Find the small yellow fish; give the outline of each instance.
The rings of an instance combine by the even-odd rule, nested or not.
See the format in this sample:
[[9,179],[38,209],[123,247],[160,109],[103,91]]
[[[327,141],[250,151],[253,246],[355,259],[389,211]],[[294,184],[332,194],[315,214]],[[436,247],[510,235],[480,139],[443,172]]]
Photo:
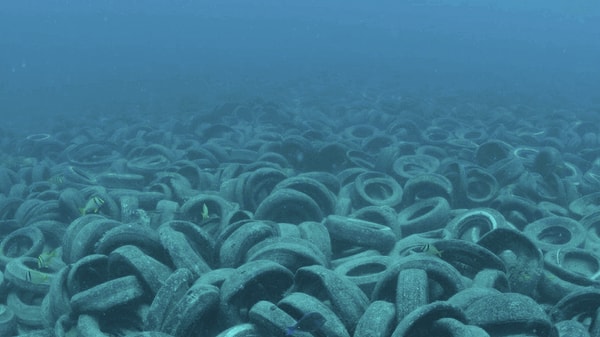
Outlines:
[[99,210],[105,202],[103,199],[97,196],[94,196],[88,201],[84,207],[79,209],[82,216],[90,213],[98,213]]
[[55,175],[51,177],[48,179],[48,183],[59,186],[63,184],[64,182],[64,176],[59,174],[60,175]]
[[208,220],[210,218],[208,208],[206,204],[204,202],[202,208],[202,213],[201,213],[203,221],[204,220]]
[[49,280],[50,276],[50,275],[35,270],[29,269],[27,269],[25,277],[26,281],[38,284],[43,283]]
[[420,252],[425,253],[430,255],[434,255],[439,257],[443,257],[442,256],[443,251],[438,250],[434,245],[430,244],[425,244],[421,246],[418,249]]
[[54,250],[40,254],[37,258],[37,261],[38,269],[47,268],[48,268],[49,264],[52,260],[53,258],[57,256],[57,249],[54,249]]

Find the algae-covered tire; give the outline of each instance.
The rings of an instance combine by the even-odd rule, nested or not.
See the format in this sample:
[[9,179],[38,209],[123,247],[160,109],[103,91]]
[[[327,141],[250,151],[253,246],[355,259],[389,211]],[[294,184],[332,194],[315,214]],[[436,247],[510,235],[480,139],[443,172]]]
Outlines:
[[206,231],[188,221],[180,221],[174,220],[161,225],[158,230],[160,240],[170,259],[177,268],[185,268],[190,270],[197,277],[211,270],[214,259],[213,253],[214,241]]
[[77,314],[82,313],[99,313],[106,312],[116,307],[134,302],[141,299],[144,294],[143,286],[138,280],[136,276],[130,275],[107,281],[87,289],[81,291],[73,295],[70,302],[73,312]]
[[126,245],[116,249],[110,253],[108,263],[108,270],[111,277],[118,277],[132,274],[143,284],[145,292],[147,288],[151,294],[156,294],[172,272],[170,268],[145,253],[138,247],[130,245]]
[[263,200],[258,207],[255,213],[255,219],[269,220],[277,222],[285,222],[297,224],[306,221],[320,221],[323,217],[323,212],[317,202],[308,195],[299,191],[287,188],[283,188],[276,190]]
[[476,242],[485,234],[497,228],[505,228],[509,227],[501,213],[491,208],[474,208],[458,214],[449,222],[446,228],[452,238],[473,242]]
[[365,256],[352,258],[342,263],[335,268],[335,272],[346,277],[357,285],[370,298],[373,290],[379,280],[392,262],[392,259],[388,256],[375,255],[373,256]]
[[396,320],[399,322],[405,318],[409,314],[415,310],[429,303],[429,299],[430,285],[428,281],[428,276],[426,271],[422,269],[408,268],[399,271],[397,278],[395,305],[396,309]]
[[274,191],[281,189],[292,189],[303,193],[307,195],[319,205],[323,214],[330,214],[334,212],[336,199],[335,195],[328,189],[326,185],[317,180],[305,175],[287,178],[280,182],[276,185]]
[[55,275],[50,285],[50,287],[42,303],[41,310],[42,308],[42,314],[45,322],[45,326],[51,326],[60,319],[60,317],[71,312],[70,301],[70,297],[68,293],[66,284],[69,272],[70,272],[71,266],[65,266]]
[[195,335],[195,331],[202,331],[207,328],[212,324],[211,319],[218,309],[219,297],[219,290],[217,287],[199,282],[195,282],[186,292],[179,301],[172,311],[169,312],[162,324],[161,331],[176,336],[191,336]]
[[115,144],[108,142],[97,141],[95,142],[88,142],[71,146],[66,149],[65,152],[67,158],[70,164],[74,166],[92,169],[96,170],[109,167],[120,155],[117,151],[117,147]]
[[156,259],[164,262],[169,260],[166,256],[166,252],[162,246],[158,235],[154,229],[141,225],[134,226],[122,224],[107,230],[101,238],[96,243],[94,247],[94,253],[108,255],[112,252],[120,247],[126,246],[128,245],[137,247]]
[[193,274],[187,269],[176,269],[165,281],[163,286],[158,291],[154,297],[147,314],[144,323],[144,329],[152,331],[160,331],[167,316],[170,312],[174,311],[176,306],[189,288],[192,282]]
[[324,319],[324,324],[315,333],[322,333],[327,336],[342,337],[349,337],[353,331],[355,323],[347,325],[341,320],[337,313],[317,298],[307,294],[299,292],[292,292],[280,300],[276,305],[289,314],[297,320],[299,320],[306,314],[310,312],[318,312]]
[[1,240],[0,245],[0,265],[5,266],[13,259],[23,256],[36,257],[41,254],[45,243],[44,235],[40,229],[36,227],[23,227],[10,233]]
[[438,240],[431,243],[440,253],[442,259],[455,267],[462,275],[471,279],[480,272],[484,270],[497,270],[502,272],[506,272],[506,268],[504,262],[494,253],[482,246],[472,242],[461,240],[447,239],[445,240]]
[[402,201],[403,205],[413,205],[417,200],[421,200],[436,197],[444,198],[448,203],[453,205],[453,186],[449,179],[442,175],[434,173],[424,173],[408,179],[404,186]]
[[394,208],[402,201],[403,195],[403,190],[396,180],[387,174],[375,172],[366,172],[359,175],[356,179],[354,185],[353,202],[354,208],[360,208],[368,206],[386,206]]
[[[522,294],[514,293],[504,293],[500,294],[492,294],[483,297],[473,302],[464,312],[468,322],[484,329],[491,335],[495,335],[510,328],[516,334],[531,334],[533,331],[540,336],[550,336],[553,328],[553,323],[542,307],[531,298]],[[505,310],[508,308],[512,310]]]
[[146,177],[150,177],[154,174],[158,172],[165,171],[170,164],[170,160],[165,156],[161,154],[157,154],[153,155],[141,155],[131,159],[127,160],[127,168],[132,173],[141,175]]
[[367,297],[360,289],[357,285],[343,276],[321,266],[311,266],[300,268],[296,273],[294,279],[294,291],[301,292],[321,298],[329,301],[334,311],[349,331],[354,331],[356,324],[366,309],[369,302]]
[[221,286],[220,301],[220,308],[222,312],[226,314],[225,319],[231,324],[237,324],[243,321],[249,309],[258,301],[263,300],[274,302],[278,300],[282,294],[290,288],[293,282],[293,276],[292,272],[280,265],[274,262],[266,260],[258,260],[246,263],[239,267],[226,278]]
[[4,304],[0,304],[0,336],[13,336],[17,329],[17,320],[15,315],[13,311],[8,307]]
[[40,294],[29,294],[25,291],[16,290],[8,293],[6,300],[6,305],[15,314],[18,323],[37,329],[42,328],[44,322],[41,313],[41,306],[40,304],[44,296]]
[[358,322],[353,336],[358,337],[385,337],[390,336],[393,331],[395,324],[395,317],[396,319],[394,304],[384,301],[373,301],[367,308],[365,312]]
[[407,235],[426,232],[442,228],[446,226],[450,215],[450,207],[446,199],[439,197],[434,197],[432,198],[420,200],[398,212],[398,225],[403,235]]
[[[249,320],[252,326],[259,331],[271,336],[276,336],[284,334],[286,328],[295,324],[295,320],[287,313],[280,308],[275,304],[271,302],[262,300],[253,305],[250,309],[248,315]],[[233,333],[232,329],[228,329],[228,334],[223,334],[223,336],[230,336],[237,337],[238,333]],[[249,329],[242,324],[235,325],[245,330]],[[241,333],[241,337],[252,337],[246,335],[246,333]]]
[[303,239],[291,237],[273,237],[264,240],[258,243],[247,252],[247,261],[262,260],[269,260],[280,264],[291,271],[295,271],[303,266],[312,265],[317,265],[328,266],[328,260],[319,249],[315,245],[308,241]]
[[529,237],[534,242],[536,246],[544,252],[560,249],[575,248],[583,246],[587,236],[587,232],[581,223],[569,217],[553,216],[549,216],[535,221],[529,224],[524,228],[523,233]]
[[218,239],[217,245],[219,256],[219,262],[221,267],[237,267],[243,264],[244,260],[249,249],[258,243],[276,234],[270,222],[264,221],[243,221],[230,225],[229,230],[224,231]]
[[467,322],[464,313],[458,308],[446,302],[438,301],[420,307],[408,314],[403,320],[399,322],[391,336],[395,337],[414,336],[417,331],[419,331],[420,335],[430,335],[426,332],[431,330],[435,322],[443,318],[452,318],[462,322]]
[[11,260],[6,266],[4,275],[6,280],[10,282],[13,287],[19,290],[33,293],[34,294],[46,294],[49,288],[55,273],[59,270],[52,271],[50,270],[38,270],[38,262],[37,258],[23,256]]
[[329,215],[324,219],[323,224],[327,228],[335,249],[335,244],[351,246],[377,250],[384,254],[390,251],[396,242],[396,236],[392,228],[374,222],[336,215]]
[[375,287],[372,296],[372,300],[383,300],[395,302],[398,297],[397,292],[396,294],[399,274],[402,270],[409,269],[421,269],[426,272],[428,281],[433,281],[438,285],[435,293],[431,293],[428,301],[445,300],[466,288],[463,276],[450,264],[436,256],[431,256],[428,254],[416,254],[399,259],[390,265]]
[[440,164],[439,160],[433,156],[425,155],[404,155],[395,160],[392,166],[393,174],[403,183],[409,179],[425,173],[433,173],[439,168]]
[[538,247],[524,234],[515,230],[503,228],[499,228],[489,232],[482,237],[477,243],[486,248],[501,258],[506,266],[511,272],[509,279],[511,291],[523,294],[530,295],[535,291],[536,286],[541,279],[544,267],[543,264],[543,257]]
[[[121,223],[117,221],[101,217],[95,218],[91,218],[89,222],[87,221],[84,222],[74,221],[69,228],[67,228],[66,236],[73,239],[69,244],[67,249],[63,249],[63,258],[66,263],[72,263],[88,255],[94,254],[95,247],[98,242],[108,231],[121,225]],[[70,230],[72,226],[76,226],[72,231]]]

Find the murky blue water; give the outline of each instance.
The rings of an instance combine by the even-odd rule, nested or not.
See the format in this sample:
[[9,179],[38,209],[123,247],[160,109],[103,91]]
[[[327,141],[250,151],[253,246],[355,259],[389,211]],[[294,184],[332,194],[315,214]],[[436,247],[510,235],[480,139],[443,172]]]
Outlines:
[[0,0],[0,336],[65,336],[74,335],[141,336],[283,336],[286,326],[289,333],[311,332],[315,336],[417,336],[450,335],[450,330],[493,335],[582,336],[598,327],[600,256],[600,6],[599,0],[377,0],[214,0]]
[[[102,1],[7,1],[0,6],[0,110],[6,127],[44,131],[39,116],[52,122],[75,115],[88,114],[97,118],[114,113],[145,116],[211,107],[226,101],[259,97],[275,100],[304,99],[339,100],[358,92],[367,95],[398,95],[417,94],[423,96],[461,95],[464,100],[487,100],[506,105],[517,102],[552,107],[574,107],[597,108],[600,82],[600,4],[589,0],[563,1],[375,1]],[[29,125],[33,116],[37,116],[35,125]]]

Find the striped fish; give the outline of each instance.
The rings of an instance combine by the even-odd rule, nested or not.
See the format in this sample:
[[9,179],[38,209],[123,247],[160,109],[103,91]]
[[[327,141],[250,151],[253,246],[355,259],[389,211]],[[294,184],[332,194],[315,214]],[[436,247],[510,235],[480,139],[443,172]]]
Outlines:
[[103,199],[97,196],[94,196],[88,201],[84,207],[79,209],[82,216],[90,213],[98,213],[99,210],[105,202]]
[[425,244],[419,247],[418,246],[418,251],[424,253],[431,255],[436,255],[434,256],[442,257],[442,255],[443,251],[438,250],[434,245],[430,244]]

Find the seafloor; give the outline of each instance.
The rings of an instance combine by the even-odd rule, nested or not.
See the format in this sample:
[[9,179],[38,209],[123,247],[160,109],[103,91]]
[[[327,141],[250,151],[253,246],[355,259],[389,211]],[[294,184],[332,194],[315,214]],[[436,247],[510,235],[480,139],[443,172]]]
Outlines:
[[284,336],[286,330],[296,336],[340,337],[519,336],[600,336],[600,126],[593,111],[537,108],[523,104],[463,102],[460,98],[431,99],[400,97],[355,97],[353,101],[323,104],[308,101],[251,99],[174,113],[122,115],[94,114],[56,118],[54,126],[39,134],[7,127],[1,130],[0,187],[0,336],[202,336],[239,337]]

